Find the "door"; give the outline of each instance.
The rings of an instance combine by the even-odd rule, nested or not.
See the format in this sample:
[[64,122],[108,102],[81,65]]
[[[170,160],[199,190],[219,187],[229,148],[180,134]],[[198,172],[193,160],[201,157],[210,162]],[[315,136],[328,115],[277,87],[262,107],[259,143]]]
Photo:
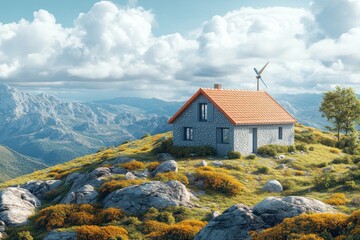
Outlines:
[[249,148],[250,152],[256,153],[257,151],[257,144],[258,146],[257,137],[257,128],[250,128],[249,131]]

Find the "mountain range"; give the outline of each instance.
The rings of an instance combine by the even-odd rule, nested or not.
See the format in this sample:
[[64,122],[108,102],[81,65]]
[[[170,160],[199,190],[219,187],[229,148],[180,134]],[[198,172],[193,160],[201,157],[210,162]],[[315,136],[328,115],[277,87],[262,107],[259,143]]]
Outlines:
[[[142,137],[147,133],[154,134],[168,131],[172,128],[167,124],[167,120],[180,108],[183,102],[168,102],[154,98],[150,99],[140,98],[120,98],[90,102],[65,102],[56,97],[45,94],[33,95],[4,84],[0,84],[0,143],[22,154],[38,159],[48,165],[52,165],[69,160],[82,155],[94,152],[103,146],[109,146],[118,145],[125,141]],[[301,123],[323,129],[327,121],[322,118],[318,110],[323,95],[315,94],[282,95],[278,94],[273,97]]]

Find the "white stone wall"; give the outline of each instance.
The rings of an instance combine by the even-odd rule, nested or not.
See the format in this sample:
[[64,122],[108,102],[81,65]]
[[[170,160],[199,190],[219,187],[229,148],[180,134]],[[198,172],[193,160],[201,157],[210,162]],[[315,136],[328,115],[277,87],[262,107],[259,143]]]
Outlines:
[[[234,138],[233,139],[234,134],[233,133],[234,127],[226,117],[215,107],[212,108],[212,113],[208,112],[213,115],[212,121],[204,122],[199,122],[197,119],[198,114],[197,107],[199,103],[205,103],[212,104],[204,95],[200,95],[173,123],[173,142],[175,146],[203,146],[207,145],[211,146],[216,149],[218,155],[225,155],[234,148],[233,142]],[[216,128],[221,128],[229,128],[230,132],[230,144],[217,144],[216,139]],[[184,127],[192,127],[194,132],[193,133],[194,141],[187,141],[183,139],[183,132]]]
[[[250,141],[253,141],[249,137],[249,133],[252,128],[257,128],[257,142],[258,140],[257,146],[259,147],[265,145],[271,144],[284,145],[294,145],[294,124],[288,124],[286,125],[259,125],[239,126],[235,126],[234,131],[234,151],[238,151],[242,154],[250,154],[252,151],[252,145]],[[278,138],[278,131],[279,127],[283,127],[283,138],[281,139]]]

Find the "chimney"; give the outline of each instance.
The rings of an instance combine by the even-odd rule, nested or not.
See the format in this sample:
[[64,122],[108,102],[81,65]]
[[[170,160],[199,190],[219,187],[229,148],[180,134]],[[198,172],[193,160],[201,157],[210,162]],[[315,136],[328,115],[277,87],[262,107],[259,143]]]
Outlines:
[[218,90],[222,89],[222,85],[220,84],[214,84],[214,89],[220,89]]

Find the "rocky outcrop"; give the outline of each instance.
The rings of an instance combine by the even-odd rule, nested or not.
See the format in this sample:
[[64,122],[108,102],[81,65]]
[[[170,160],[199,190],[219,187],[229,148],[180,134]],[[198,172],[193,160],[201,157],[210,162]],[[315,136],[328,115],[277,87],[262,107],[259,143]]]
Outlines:
[[22,188],[9,187],[4,189],[5,190],[0,191],[0,220],[4,222],[8,226],[17,226],[26,224],[28,217],[34,213],[35,209],[41,205],[40,201],[31,193],[27,190]]
[[195,240],[216,240],[220,239],[225,240],[249,240],[250,238],[249,231],[262,230],[273,226],[283,221],[283,219],[296,216],[308,212],[316,213],[319,212],[333,212],[334,210],[331,206],[314,199],[304,197],[290,196],[288,197],[269,197],[258,204],[251,208],[241,204],[234,205],[217,217],[212,220],[196,235]]
[[43,239],[46,240],[76,240],[76,232],[68,231],[70,232],[62,232],[54,230],[53,230]]
[[276,180],[269,180],[262,189],[263,192],[282,192],[283,190],[283,188],[280,182]]
[[165,208],[169,206],[191,206],[190,199],[191,195],[183,184],[177,181],[163,182],[158,181],[155,181],[137,185],[132,186],[122,189],[116,191],[108,195],[104,200],[104,207],[107,208],[114,207],[119,208],[128,213],[136,215],[142,214],[152,207],[159,209]]
[[203,160],[197,165],[200,167],[204,166],[208,166],[207,162],[204,160]]
[[2,239],[6,237],[5,228],[6,226],[4,222],[0,220],[0,239]]
[[38,198],[41,199],[43,198],[46,193],[59,187],[62,183],[62,181],[60,180],[31,180],[33,181],[29,181],[22,185],[21,184],[21,188],[27,189],[29,191]]
[[252,213],[252,209],[242,204],[238,204],[231,207],[226,210],[219,216],[210,221],[200,232],[196,235],[195,240],[219,240],[217,239],[225,240],[241,240],[250,239],[249,230],[260,229],[265,225],[261,218],[257,216]]
[[288,218],[292,217],[308,212],[314,213],[323,212],[334,212],[334,208],[322,202],[315,199],[305,197],[295,196],[289,196],[287,197],[269,197],[265,199],[255,206],[254,206],[253,210],[254,214],[262,217],[266,223],[272,226],[281,222],[284,218]]
[[[109,168],[105,167],[99,167],[89,173],[80,174],[78,173],[73,173],[68,176],[66,180],[66,184],[72,184],[71,188],[67,195],[61,200],[61,204],[69,201],[69,200],[73,201],[77,201],[79,196],[79,201],[83,201],[85,199],[89,200],[95,195],[96,191],[90,190],[90,186],[94,189],[100,187],[104,181],[105,178],[111,175]],[[81,197],[81,193],[85,198]],[[87,187],[84,186],[88,185]]]
[[178,170],[178,164],[173,160],[169,160],[167,161],[162,163],[153,171],[152,175],[155,176],[160,173],[171,172],[177,172]]
[[98,193],[94,188],[93,186],[89,185],[85,185],[79,189],[78,190],[67,195],[67,196],[63,201],[62,203],[67,204],[92,204],[96,203],[97,199]]

